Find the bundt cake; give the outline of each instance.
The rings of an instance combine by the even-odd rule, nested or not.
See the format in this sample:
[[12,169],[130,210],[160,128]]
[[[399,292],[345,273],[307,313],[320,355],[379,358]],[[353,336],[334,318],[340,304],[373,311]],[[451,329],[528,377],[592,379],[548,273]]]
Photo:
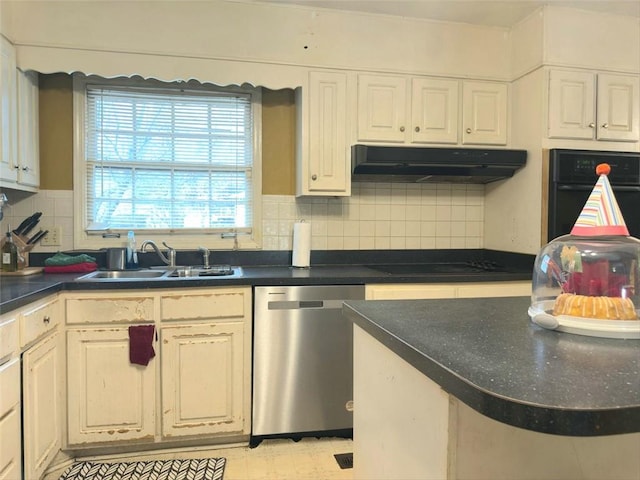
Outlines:
[[562,293],[556,298],[553,310],[553,315],[566,315],[598,319],[623,320],[637,320],[638,316],[631,298],[596,296],[590,296],[567,293]]

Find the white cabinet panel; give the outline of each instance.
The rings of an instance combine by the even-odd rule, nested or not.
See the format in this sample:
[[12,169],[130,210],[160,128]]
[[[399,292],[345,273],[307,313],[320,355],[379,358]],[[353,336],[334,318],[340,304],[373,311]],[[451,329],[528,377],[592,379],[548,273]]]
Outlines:
[[627,141],[640,141],[640,77],[619,75],[597,74],[597,127],[596,132],[598,140]]
[[298,141],[297,154],[296,195],[347,196],[351,193],[349,147],[347,143],[347,75],[341,72],[320,72],[310,71],[307,86],[297,90],[296,95],[298,121],[297,130]]
[[407,104],[407,81],[405,77],[397,76],[365,75],[358,75],[358,109],[358,131],[357,135],[359,141],[377,141],[401,143],[405,142],[405,134],[407,118],[406,112]]
[[38,74],[34,72],[24,72],[17,70],[17,101],[18,123],[17,151],[19,167],[18,182],[23,185],[33,187],[40,187],[39,135],[39,101]]
[[[357,139],[361,142],[373,142],[419,144],[439,143],[446,144],[482,144],[507,145],[508,86],[503,83],[431,78],[427,77],[384,76],[360,74],[358,78],[358,122]],[[460,97],[462,100],[462,121],[459,116]],[[461,125],[464,130],[460,139],[459,131]],[[408,91],[409,79],[411,87]]]
[[162,346],[162,433],[165,438],[171,437],[243,431],[243,400],[245,393],[243,389],[243,323],[209,323],[194,325],[178,325],[161,328]]
[[593,74],[582,72],[551,71],[549,81],[549,137],[566,138],[589,139],[593,138],[595,126],[595,86]]
[[16,72],[15,48],[0,34],[0,183],[4,186],[10,186],[17,182],[18,174],[17,145],[17,139]]
[[506,84],[487,82],[464,81],[463,86],[463,118],[462,123],[463,127],[462,144],[484,144],[507,145],[507,103],[508,89]]
[[39,479],[60,449],[61,443],[60,410],[60,386],[61,380],[59,360],[58,334],[54,333],[23,354],[23,373],[24,445],[24,470],[26,479]]
[[155,430],[155,393],[156,359],[152,359],[147,367],[131,364],[129,360],[129,339],[127,326],[119,328],[102,328],[94,330],[71,330],[67,331],[68,419],[68,440],[71,445],[128,440],[153,439]]
[[627,141],[636,142],[640,141],[640,77],[636,75],[623,75],[564,70],[550,70],[549,78],[548,137],[553,138],[563,138],[608,141]]
[[19,480],[22,478],[21,465],[21,435],[20,408],[18,404],[10,413],[0,418],[0,480]]
[[459,82],[455,80],[422,79],[414,78],[412,82],[412,92],[411,113],[412,117],[411,128],[411,143],[458,143],[458,112]]

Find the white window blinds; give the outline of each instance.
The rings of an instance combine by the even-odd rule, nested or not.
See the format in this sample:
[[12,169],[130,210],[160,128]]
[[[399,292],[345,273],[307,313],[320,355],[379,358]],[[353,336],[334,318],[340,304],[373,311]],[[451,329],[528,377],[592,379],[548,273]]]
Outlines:
[[85,150],[87,206],[86,210],[88,230],[149,230],[179,233],[189,231],[252,232],[252,207],[253,125],[251,93],[87,85]]

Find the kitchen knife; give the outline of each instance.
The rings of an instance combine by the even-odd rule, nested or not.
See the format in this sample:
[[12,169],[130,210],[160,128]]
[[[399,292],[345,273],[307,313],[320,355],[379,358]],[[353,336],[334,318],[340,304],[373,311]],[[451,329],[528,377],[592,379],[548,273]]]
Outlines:
[[22,221],[20,225],[15,229],[12,231],[17,235],[22,235],[24,234],[24,230],[36,219],[41,215],[41,212],[36,212]]
[[21,230],[20,235],[27,235],[39,222],[39,220],[42,214],[42,212],[36,212],[32,217],[31,221]]
[[44,230],[44,231],[41,230],[28,240],[27,244],[34,244],[41,240],[43,237],[47,235],[49,231],[48,230]]
[[41,228],[40,230],[28,239],[26,243],[28,244],[32,244],[36,239],[43,231]]

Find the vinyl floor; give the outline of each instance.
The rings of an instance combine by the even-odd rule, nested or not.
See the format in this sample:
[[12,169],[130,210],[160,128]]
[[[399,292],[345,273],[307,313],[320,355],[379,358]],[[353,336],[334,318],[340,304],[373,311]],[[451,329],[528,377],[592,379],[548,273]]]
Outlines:
[[[122,459],[110,458],[110,460],[120,460],[130,462],[138,460],[185,458],[221,457],[227,458],[224,474],[224,480],[353,480],[353,469],[341,469],[333,455],[352,452],[352,440],[339,438],[304,438],[297,442],[287,439],[275,439],[262,441],[255,449],[244,446],[223,447],[214,449],[152,454],[145,454],[142,458],[129,455]],[[46,473],[44,480],[57,480],[62,471]]]

